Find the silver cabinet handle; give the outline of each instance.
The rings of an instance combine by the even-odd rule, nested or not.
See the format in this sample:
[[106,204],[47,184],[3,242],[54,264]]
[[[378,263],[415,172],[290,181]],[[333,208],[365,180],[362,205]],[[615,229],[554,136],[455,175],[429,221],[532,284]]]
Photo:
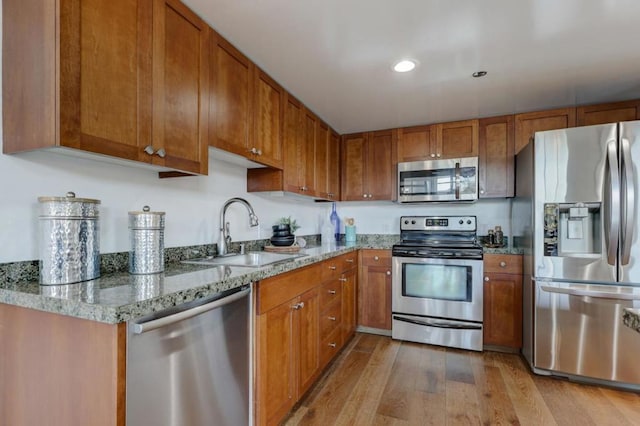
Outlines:
[[292,306],[292,309],[297,310],[304,308],[304,302],[300,302]]
[[485,276],[484,279],[485,282],[489,282],[489,277],[487,276]]
[[436,157],[439,158],[441,157],[441,154],[437,153],[439,154],[436,154]]
[[386,271],[386,275],[391,275],[391,271]]
[[337,344],[335,343],[330,343],[327,345],[333,348],[336,348],[337,346]]
[[338,268],[335,266],[329,266],[328,268],[331,270],[335,270]]
[[431,154],[430,155],[431,158],[435,158],[436,155],[433,153]]
[[150,155],[153,155],[155,151],[154,150],[152,146],[153,145],[148,145],[144,148],[144,152]]
[[257,151],[256,149],[256,153],[258,156],[262,155],[262,152],[259,148]]
[[507,265],[506,262],[502,261],[499,264],[499,266],[502,268],[506,268]]
[[354,263],[354,259],[346,259],[345,262],[350,263]]
[[220,307],[229,304],[246,296],[250,293],[251,289],[249,288],[228,296],[194,308],[146,322],[140,323],[132,323],[132,330],[134,334],[140,334],[179,322]]
[[374,256],[374,260],[377,261],[379,260],[379,256]]
[[344,277],[340,277],[338,280],[342,282],[344,282],[348,281],[348,279]]
[[159,148],[161,149],[157,150],[155,154],[159,156],[161,158],[165,158],[166,154],[166,152],[164,148]]
[[331,321],[336,321],[336,317],[332,316],[330,316],[327,318]]
[[334,295],[336,294],[336,290],[328,290],[328,293]]

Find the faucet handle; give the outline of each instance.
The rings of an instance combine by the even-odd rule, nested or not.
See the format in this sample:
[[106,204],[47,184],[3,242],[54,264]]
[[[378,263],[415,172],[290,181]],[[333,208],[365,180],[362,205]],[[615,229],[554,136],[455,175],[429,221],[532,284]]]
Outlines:
[[245,243],[240,243],[240,254],[243,255],[245,254]]

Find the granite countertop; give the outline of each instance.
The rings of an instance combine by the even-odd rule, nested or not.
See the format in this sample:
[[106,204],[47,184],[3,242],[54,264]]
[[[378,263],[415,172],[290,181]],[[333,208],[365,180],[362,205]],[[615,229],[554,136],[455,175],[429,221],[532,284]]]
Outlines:
[[0,282],[0,303],[24,307],[112,324],[123,322],[237,287],[363,248],[390,249],[393,243],[382,240],[348,245],[332,245],[304,249],[299,253],[307,255],[287,262],[258,268],[229,266],[198,265],[179,263],[168,264],[164,273],[145,275],[132,275],[127,272],[104,274],[98,279],[75,284],[48,286],[42,286],[35,282]]
[[640,333],[640,309],[625,308],[623,314],[623,323],[627,326],[631,328]]

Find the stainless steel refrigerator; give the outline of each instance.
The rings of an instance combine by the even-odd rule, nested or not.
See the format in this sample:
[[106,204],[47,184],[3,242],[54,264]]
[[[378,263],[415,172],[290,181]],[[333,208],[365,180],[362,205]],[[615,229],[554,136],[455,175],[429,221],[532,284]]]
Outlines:
[[512,207],[512,229],[515,243],[524,249],[523,306],[524,326],[523,354],[535,372],[609,384],[640,390],[640,334],[621,323],[624,307],[640,308],[640,247],[638,223],[640,212],[638,204],[640,153],[640,121],[626,122],[536,133],[534,140],[516,156],[516,194]]

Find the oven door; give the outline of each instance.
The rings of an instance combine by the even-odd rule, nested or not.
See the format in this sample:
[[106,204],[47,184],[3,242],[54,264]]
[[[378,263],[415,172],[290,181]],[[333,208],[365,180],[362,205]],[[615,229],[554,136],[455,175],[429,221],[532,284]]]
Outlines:
[[438,201],[477,201],[478,181],[478,157],[468,157],[465,158],[398,163],[398,201],[402,203]]
[[459,259],[447,259],[408,257],[393,257],[392,278],[392,310],[394,314],[408,314],[466,321],[483,322],[483,283],[482,279],[483,269],[483,260]]

